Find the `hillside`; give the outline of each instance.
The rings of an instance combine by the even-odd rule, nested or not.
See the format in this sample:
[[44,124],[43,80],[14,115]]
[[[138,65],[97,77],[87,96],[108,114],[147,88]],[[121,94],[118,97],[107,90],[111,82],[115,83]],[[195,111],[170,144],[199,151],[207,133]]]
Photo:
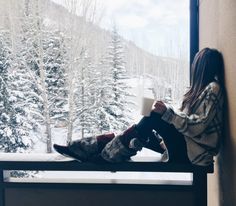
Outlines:
[[[188,61],[181,59],[176,59],[165,57],[156,56],[136,46],[134,42],[128,41],[121,37],[125,50],[125,55],[126,69],[128,73],[137,76],[148,74],[153,78],[157,78],[160,85],[167,85],[163,87],[171,87],[174,92],[178,97],[186,87],[188,85],[189,71]],[[96,25],[85,21],[85,19],[69,12],[66,8],[49,0],[40,0],[39,2],[42,9],[43,22],[45,23],[50,30],[58,29],[71,35],[85,37],[83,43],[89,48],[91,57],[92,55],[95,62],[100,60],[105,54],[108,43],[111,41],[111,32],[103,29]],[[10,11],[6,9],[7,5],[10,6],[11,12],[16,16],[22,16],[22,5],[26,5],[27,0],[17,0],[18,3],[13,5],[9,0],[7,4],[5,0],[1,0],[0,5],[0,10],[4,18],[0,18],[0,26],[9,26],[7,23],[7,19],[12,18],[6,13]],[[82,44],[79,41],[78,44]]]

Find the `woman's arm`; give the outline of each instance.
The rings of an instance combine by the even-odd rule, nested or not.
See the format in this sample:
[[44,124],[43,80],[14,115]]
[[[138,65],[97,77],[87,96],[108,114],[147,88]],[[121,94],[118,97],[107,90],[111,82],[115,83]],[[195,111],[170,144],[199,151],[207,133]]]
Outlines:
[[195,113],[188,115],[186,113],[178,111],[175,111],[171,108],[167,108],[167,109],[164,114],[163,113],[162,119],[167,122],[174,125],[178,131],[182,133],[184,135],[190,137],[194,137],[202,133],[206,128],[215,116],[221,100],[222,98],[222,92],[218,84],[214,82],[209,85],[203,92],[204,94],[202,98],[200,98],[198,103],[197,108],[195,108],[196,113]]

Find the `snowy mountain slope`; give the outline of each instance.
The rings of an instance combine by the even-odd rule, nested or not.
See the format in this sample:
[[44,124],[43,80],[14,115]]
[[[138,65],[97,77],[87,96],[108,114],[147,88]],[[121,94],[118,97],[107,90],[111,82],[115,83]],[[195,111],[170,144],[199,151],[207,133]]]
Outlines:
[[[182,67],[186,67],[187,63],[182,59],[181,61],[177,59],[165,57],[156,56],[136,46],[134,42],[125,40],[123,37],[122,39],[126,49],[126,61],[127,67],[129,72],[134,72],[135,74],[139,71],[139,74],[144,72],[153,74],[157,70],[173,70],[181,64]],[[85,20],[78,16],[71,14],[66,8],[61,5],[55,3],[55,2],[48,0],[42,0],[46,3],[43,3],[45,6],[44,10],[45,20],[51,23],[51,26],[57,26],[60,28],[66,27],[71,20],[76,22],[74,30],[80,29],[80,24]],[[107,43],[111,38],[111,32],[101,28],[97,25],[86,22],[86,26],[89,27],[89,31],[94,35],[91,39],[90,45],[96,50],[101,52],[103,47],[104,48]],[[158,75],[163,75],[160,71]],[[171,71],[170,74],[173,72]]]
[[[155,75],[159,78],[164,78],[168,85],[172,82],[177,78],[181,78],[184,82],[188,82],[188,62],[183,59],[176,59],[165,57],[156,56],[142,49],[137,46],[133,42],[123,39],[123,43],[125,46],[126,55],[125,56],[126,63],[126,67],[129,73],[140,75],[145,73]],[[42,7],[42,12],[44,24],[45,24],[51,29],[57,29],[69,32],[76,32],[81,30],[81,25],[86,28],[86,32],[88,32],[91,37],[89,42],[85,42],[92,48],[90,52],[94,57],[98,59],[104,55],[104,49],[111,38],[111,32],[101,28],[97,25],[87,22],[83,18],[73,14],[64,7],[50,0],[40,0],[39,2]],[[17,5],[10,3],[11,8],[16,17],[22,8],[16,7],[19,5],[25,5],[20,3],[21,1],[23,2],[26,0],[19,0]],[[0,11],[2,12],[2,16],[8,19],[7,10],[3,8],[7,6],[6,1],[2,0],[0,3],[1,6]],[[4,26],[7,21],[2,18],[0,20],[0,27]],[[186,75],[175,76],[180,74],[178,73],[183,73]],[[184,87],[180,85],[181,89]],[[174,84],[173,87],[177,87]]]

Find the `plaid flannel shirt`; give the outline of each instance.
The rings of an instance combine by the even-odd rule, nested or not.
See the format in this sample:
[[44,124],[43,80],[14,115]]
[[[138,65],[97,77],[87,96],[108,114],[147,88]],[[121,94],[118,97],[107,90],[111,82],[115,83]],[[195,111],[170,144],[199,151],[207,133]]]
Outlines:
[[187,147],[187,151],[189,159],[193,164],[205,166],[213,163],[213,157],[218,153],[220,145],[220,141],[222,133],[223,121],[223,106],[224,98],[222,90],[217,82],[211,82],[203,91],[197,100],[194,106],[192,114],[187,114],[178,110],[175,111],[172,107],[168,107],[166,112],[163,114],[162,119],[167,122],[174,125],[177,130],[184,135]]

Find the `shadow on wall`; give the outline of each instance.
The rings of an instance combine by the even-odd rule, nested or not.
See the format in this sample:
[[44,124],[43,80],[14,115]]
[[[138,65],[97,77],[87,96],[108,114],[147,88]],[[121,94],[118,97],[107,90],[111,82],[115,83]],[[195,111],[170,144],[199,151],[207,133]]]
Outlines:
[[236,203],[236,198],[234,192],[236,191],[235,184],[234,184],[236,179],[235,178],[234,164],[236,160],[234,156],[235,152],[234,150],[232,141],[233,137],[230,136],[230,132],[229,111],[228,105],[227,90],[225,95],[226,97],[224,108],[224,121],[225,119],[224,126],[222,144],[219,157],[218,159],[219,165],[218,163],[219,175],[220,199],[220,205],[223,206],[234,206],[234,203]]

